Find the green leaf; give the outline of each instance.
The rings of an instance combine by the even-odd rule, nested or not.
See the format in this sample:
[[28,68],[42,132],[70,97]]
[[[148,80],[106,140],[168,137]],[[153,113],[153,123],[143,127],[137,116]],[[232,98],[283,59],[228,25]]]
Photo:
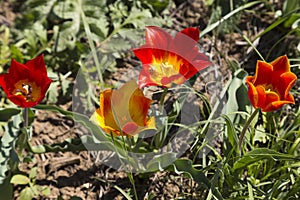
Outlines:
[[51,193],[50,187],[46,186],[42,188],[41,193],[45,196],[49,196]]
[[[60,94],[62,95],[66,95],[69,87],[70,87],[71,81],[67,79],[71,73],[71,72],[66,73],[65,75],[59,74],[57,74],[51,71],[48,71],[48,75],[53,79],[58,81],[53,81],[49,88],[47,93],[48,99],[48,103],[56,103]],[[61,94],[60,92],[57,88],[61,88]]]
[[30,183],[30,180],[27,176],[19,174],[15,174],[17,175],[14,175],[11,179],[10,183],[18,185],[25,185]]
[[18,108],[4,108],[0,110],[0,122],[7,122],[11,117],[20,113],[22,111]]
[[253,140],[253,142],[259,141],[257,142],[265,143],[269,140],[266,140],[269,138],[266,133],[264,127],[261,125],[260,125],[255,128],[255,132]]
[[9,177],[5,178],[5,179],[1,185],[0,183],[0,187],[1,199],[4,200],[12,200],[13,198],[13,187],[11,183],[10,182],[10,177]]
[[283,13],[286,14],[287,14],[295,10],[297,10],[298,7],[299,9],[299,1],[295,0],[285,0],[283,6]]
[[83,11],[85,14],[87,23],[89,24],[92,37],[92,39],[96,42],[102,41],[103,40],[107,37],[109,24],[105,14],[107,12],[106,7],[105,1],[83,0],[85,1],[82,1],[83,5],[82,7]]
[[167,0],[148,0],[144,2],[149,4],[154,8],[152,9],[159,11],[157,12],[161,12],[165,9],[166,9],[169,4],[169,1]]
[[34,196],[38,196],[39,195],[39,191],[40,191],[42,186],[38,185],[31,184],[30,187],[31,191]]
[[81,11],[86,15],[86,21],[90,28],[90,35],[94,42],[98,43],[106,38],[108,31],[108,24],[105,13],[108,12],[106,9],[105,1],[97,1],[87,0],[73,1],[63,0],[56,3],[53,9],[53,15],[61,20],[61,22],[59,25],[59,31],[58,38],[57,51],[60,52],[66,49],[73,49],[75,46],[77,37],[82,33],[82,24]]
[[230,120],[231,121],[235,123],[239,123],[241,119],[239,115],[237,114],[233,114],[239,111],[246,111],[246,106],[250,103],[248,99],[247,92],[247,90],[244,83],[244,78],[246,77],[247,73],[247,72],[242,69],[240,69],[235,72],[227,90],[228,97],[227,102],[223,109],[223,113],[230,114],[228,115],[227,115]]
[[201,185],[203,185],[204,184],[207,188],[212,190],[213,195],[219,200],[222,200],[223,198],[221,194],[218,189],[219,188],[213,187],[212,189],[210,180],[206,177],[203,171],[197,169],[196,170],[192,164],[192,161],[188,159],[177,159],[167,170],[176,172],[178,174],[184,174],[191,178],[196,182]]
[[22,121],[20,115],[17,115],[13,116],[12,120],[5,124],[5,130],[4,134],[0,140],[0,155],[1,153],[0,160],[0,185],[4,181],[6,177],[8,172],[11,168],[11,164],[12,165],[20,161],[19,160],[19,159],[14,147],[15,147],[15,143],[17,139],[20,132],[21,128]]
[[226,15],[220,20],[214,23],[209,25],[202,31],[201,30],[200,37],[204,37],[203,36],[211,31],[217,27],[221,24],[226,20],[228,19],[237,13],[243,10],[253,6],[256,4],[261,3],[261,1],[253,1],[255,2],[251,2],[246,4],[242,6],[240,6],[236,9],[232,11]]
[[[229,117],[225,115],[223,115],[221,116],[225,119],[226,125],[226,135],[231,145],[230,148],[228,145],[227,148],[229,149],[225,149],[229,152],[228,153],[233,149],[237,154],[239,153],[238,142],[239,140],[233,124]],[[227,155],[229,158],[228,154],[224,154]]]
[[3,66],[5,66],[10,60],[9,58],[11,53],[10,50],[10,36],[10,30],[9,28],[4,26],[0,26],[0,31],[2,34],[1,38],[0,39],[0,73],[4,72],[3,71]]
[[176,160],[176,153],[174,153],[168,152],[170,153],[165,153],[161,155],[154,156],[154,158],[147,163],[147,169],[146,167],[147,172],[154,172],[160,170],[158,171],[162,171],[168,166],[175,160]]
[[299,22],[298,22],[300,18],[300,13],[293,13],[284,23],[284,27],[288,28],[292,28],[294,29],[298,27]]
[[76,39],[76,34],[79,32],[80,28],[80,17],[81,5],[78,4],[78,1],[69,1],[63,0],[65,1],[58,1],[55,5],[53,9],[54,14],[59,17],[62,21],[62,23],[58,26],[60,27],[58,39],[57,49],[55,49],[59,52],[60,52],[66,49],[72,49],[75,47]]
[[141,27],[146,25],[150,25],[149,22],[151,23],[151,20],[152,16],[150,11],[146,9],[140,10],[135,7],[133,7],[129,15],[126,19],[124,23],[123,22],[123,26],[127,24],[131,24],[136,28]]
[[286,154],[280,153],[274,150],[266,148],[258,148],[254,150],[249,152],[244,156],[234,163],[233,168],[233,170],[237,170],[245,168],[250,165],[258,161],[266,159],[278,160],[279,159],[288,160],[292,160],[296,158],[295,156],[288,154]]
[[35,179],[37,174],[37,167],[34,167],[30,170],[29,175],[30,180],[31,179]]
[[28,186],[24,188],[20,193],[20,199],[23,200],[32,200],[34,196],[34,195],[30,187],[29,188]]
[[278,26],[282,23],[285,22],[288,17],[286,16],[281,18],[280,18],[275,22],[271,24],[271,25],[264,29],[264,31],[263,31],[257,35],[256,36],[252,41],[254,41],[259,38],[261,37],[272,30]]
[[92,136],[88,135],[85,135],[80,138],[72,139],[68,139],[61,143],[49,145],[33,146],[32,149],[35,153],[56,152],[63,151],[76,151],[89,149],[100,150],[107,150],[116,151],[116,147],[118,149],[118,153],[125,155],[125,153],[123,149],[124,145],[120,144],[116,139],[113,143],[105,132],[103,132],[98,126],[91,122],[88,117],[79,113],[67,111],[60,108],[56,106],[48,105],[42,105],[40,104],[33,108],[38,109],[58,112],[74,120],[86,128],[91,131]]
[[11,45],[10,48],[11,53],[11,57],[18,61],[22,63],[24,62],[24,56],[21,51],[18,47],[15,46],[17,45]]

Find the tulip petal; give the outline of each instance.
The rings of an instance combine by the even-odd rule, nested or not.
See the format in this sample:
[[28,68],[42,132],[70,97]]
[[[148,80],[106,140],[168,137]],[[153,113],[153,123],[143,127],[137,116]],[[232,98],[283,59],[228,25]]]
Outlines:
[[148,117],[147,124],[147,129],[156,129],[155,122],[155,118],[154,117],[150,117],[149,119]]
[[260,86],[256,86],[257,96],[258,100],[257,98],[257,107],[255,108],[261,108],[265,107],[267,99],[267,97],[265,89],[262,85],[258,85]]
[[253,85],[252,81],[253,81],[255,77],[251,76],[249,76],[246,78],[246,82],[248,86],[248,97],[250,101],[254,108],[255,108],[259,107],[257,106],[258,102],[258,93],[255,86]]
[[137,125],[142,126],[146,126],[146,119],[150,105],[152,102],[151,100],[145,97],[144,96],[140,90],[138,89],[132,96],[130,100],[129,109],[129,113],[130,111],[131,118]]
[[146,128],[147,128],[147,119],[148,110],[152,101],[144,96],[143,92],[139,89],[135,80],[133,80],[123,85],[120,89],[116,90],[109,89],[104,91],[100,93],[100,106],[95,112],[92,116],[91,119],[95,124],[99,126],[108,133],[113,133],[115,136],[120,135],[132,135],[136,134]]
[[130,135],[134,135],[134,134],[138,129],[138,125],[134,122],[129,122],[125,124],[122,128],[122,130],[123,134]]
[[144,65],[154,63],[152,62],[156,62],[163,61],[166,56],[167,52],[165,50],[152,48],[144,47],[140,47],[142,48],[134,49],[132,50],[137,58],[141,61]]
[[281,108],[284,104],[288,104],[290,102],[284,101],[275,101],[273,102],[264,108],[262,111],[267,112],[269,112],[277,110]]
[[200,34],[200,32],[199,28],[192,27],[188,27],[190,28],[187,28],[181,31],[180,33],[182,33],[188,36],[197,42],[198,42]]
[[169,42],[172,41],[172,38],[170,34],[166,32],[161,28],[156,26],[147,26],[146,29],[146,37],[145,35],[146,40],[146,44],[153,47],[153,48],[162,49],[168,49]]
[[47,74],[46,67],[44,60],[44,58],[43,54],[39,56],[38,56],[35,58],[26,62],[25,66],[26,66],[30,69],[35,71],[42,75]]
[[161,81],[160,81],[162,86],[169,87],[173,86],[172,85],[172,83],[179,84],[177,85],[184,83],[187,79],[183,76],[181,74],[177,74],[172,76],[166,77],[162,77]]
[[119,129],[116,129],[110,126],[106,125],[105,120],[105,118],[103,116],[99,115],[99,111],[101,111],[97,109],[92,115],[90,118],[91,121],[96,125],[102,128],[106,133],[116,135],[120,135],[120,133]]
[[27,79],[32,76],[31,73],[30,68],[27,66],[23,64],[19,63],[13,59],[12,58],[11,63],[9,70],[10,79],[18,80]]
[[201,60],[199,59],[192,62],[193,69],[194,67],[197,72],[196,73],[199,71],[204,69],[211,65],[211,64],[212,63],[207,60]]
[[290,70],[290,66],[288,58],[285,54],[284,56],[281,56],[276,59],[272,62],[271,63],[271,64],[273,67],[274,72],[284,73],[285,72],[289,72]]
[[279,102],[280,98],[278,94],[275,92],[271,91],[267,91],[266,93],[266,97],[265,104],[264,106],[260,106],[262,107],[262,111],[267,112],[268,112],[278,109],[279,107],[278,108],[274,107],[274,102]]
[[260,85],[267,84],[271,82],[271,75],[273,71],[273,66],[270,64],[263,61],[258,61],[256,67],[256,73],[255,78],[253,82],[254,85]]
[[275,83],[282,84],[279,82],[280,78],[280,77],[283,73],[290,72],[290,65],[287,56],[281,56],[272,62],[274,72],[272,74],[272,83],[277,84]]
[[290,90],[296,81],[297,77],[294,73],[290,72],[290,65],[287,56],[281,56],[275,60],[270,64],[262,61],[258,61],[255,76],[247,76],[246,81],[249,87],[248,94],[250,101],[255,108],[261,108],[263,112],[268,112],[276,110],[280,108],[285,104],[293,104],[295,103],[293,95],[289,93]]
[[154,130],[156,130],[155,122],[155,118],[153,117],[147,119],[146,124],[145,126],[137,126],[137,124],[133,122],[130,122],[123,127],[123,133],[124,133],[129,136],[133,136],[143,131],[151,129]]
[[52,81],[47,75],[46,67],[42,55],[29,61],[25,65],[20,63],[19,63],[13,59],[11,60],[11,64],[7,74],[1,75],[1,79],[0,84],[7,96],[7,98],[15,104],[21,107],[32,107],[38,104],[44,98],[47,91]]
[[210,65],[211,64],[208,59],[204,54],[200,53],[197,44],[200,32],[198,28],[188,28],[176,34],[174,38],[173,38],[161,28],[152,26],[146,28],[146,44],[138,48],[132,50],[137,58],[141,60],[143,67],[139,76],[139,88],[147,86],[155,86],[170,87],[172,83],[181,84],[186,80],[190,78],[200,70]]
[[6,80],[7,74],[0,74],[0,85],[6,94],[8,94],[8,92],[7,85],[8,85],[7,82],[9,81]]
[[[184,32],[178,32],[170,45],[169,49],[167,49],[167,50],[176,54],[186,59],[190,59],[196,56],[199,50],[196,46],[199,39],[199,28],[197,32],[196,29],[192,28],[187,28],[189,29],[185,29]],[[189,52],[189,54],[185,53],[188,52]]]
[[274,83],[274,87],[278,90],[278,92],[280,95],[282,99],[286,99],[288,97],[289,93],[290,90],[295,83],[297,79],[297,77],[294,73],[290,72],[286,72],[281,74],[278,80],[278,82]]
[[112,96],[113,92],[110,88],[109,90],[106,90],[100,94],[100,108],[96,110],[100,117],[100,122],[98,123],[102,123],[102,127],[111,127],[111,130],[118,130],[119,128],[115,119],[115,117],[113,111],[114,111],[112,107]]
[[158,82],[156,82],[151,79],[151,75],[149,69],[148,71],[146,67],[144,67],[141,71],[138,78],[138,84],[140,89],[144,87],[151,86],[159,86]]

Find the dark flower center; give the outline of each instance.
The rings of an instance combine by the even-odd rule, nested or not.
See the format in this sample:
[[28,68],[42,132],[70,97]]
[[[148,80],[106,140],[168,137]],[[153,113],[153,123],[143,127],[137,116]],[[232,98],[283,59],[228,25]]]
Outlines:
[[39,97],[41,92],[40,93],[40,88],[35,85],[37,84],[30,82],[27,81],[29,80],[20,80],[14,85],[15,87],[14,91],[12,93],[13,95],[18,96],[23,96],[27,103],[28,102],[32,102],[36,101]]
[[271,84],[266,84],[268,85],[263,85],[263,87],[264,87],[266,92],[274,92],[279,95],[280,98],[280,94],[277,89],[278,88],[276,88]]

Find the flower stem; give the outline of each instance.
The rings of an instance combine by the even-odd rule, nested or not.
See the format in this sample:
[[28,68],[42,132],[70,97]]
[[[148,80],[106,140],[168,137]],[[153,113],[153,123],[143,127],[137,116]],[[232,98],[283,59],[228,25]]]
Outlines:
[[168,89],[169,88],[164,88],[164,89],[161,96],[160,100],[159,105],[160,112],[163,112],[164,104],[165,96],[167,95]]
[[24,114],[23,112],[24,122],[24,127],[27,128],[28,126],[28,108],[24,108]]
[[132,172],[128,172],[127,175],[132,185],[133,189],[134,196],[136,200],[138,200],[138,197],[136,188],[135,183]]
[[246,122],[241,132],[239,139],[239,148],[241,152],[241,150],[243,139],[244,137],[246,132],[255,116],[256,116],[260,109],[259,108],[254,111]]

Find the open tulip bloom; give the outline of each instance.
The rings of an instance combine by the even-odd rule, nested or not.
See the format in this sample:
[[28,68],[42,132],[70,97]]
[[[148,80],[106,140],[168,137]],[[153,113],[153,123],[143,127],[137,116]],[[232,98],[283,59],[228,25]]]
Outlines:
[[92,121],[97,125],[101,127],[104,131],[115,136],[126,135],[132,136],[144,130],[149,129],[155,129],[155,121],[154,117],[147,117],[148,110],[152,101],[144,96],[143,92],[138,88],[136,81],[132,80],[124,85],[118,90],[114,90],[110,89],[104,91],[100,93],[100,107],[95,111],[91,117],[91,121]]
[[8,99],[18,106],[22,107],[27,108],[35,106],[42,101],[52,81],[47,75],[46,66],[44,62],[44,58],[42,54],[24,64],[19,63],[13,59],[12,59],[10,68],[7,74],[0,74],[0,85],[3,89],[6,94]]
[[182,84],[198,72],[211,64],[208,59],[204,54],[200,53],[197,45],[199,38],[200,32],[198,28],[192,28],[194,27],[187,28],[176,34],[174,38],[168,33],[161,28],[153,26],[148,26],[146,29],[146,43],[140,47],[132,50],[134,53],[141,62],[143,66],[138,79],[139,88],[142,88],[146,86],[154,86],[171,87],[171,83]]
[[245,79],[248,86],[248,93],[249,99],[254,108],[261,108],[262,111],[267,112],[273,111],[279,109],[285,104],[294,104],[294,100],[293,95],[289,93],[291,88],[297,80],[297,76],[290,71],[290,65],[287,56],[280,56],[270,64],[263,61],[258,61],[256,67],[256,72],[255,76],[249,76]]

